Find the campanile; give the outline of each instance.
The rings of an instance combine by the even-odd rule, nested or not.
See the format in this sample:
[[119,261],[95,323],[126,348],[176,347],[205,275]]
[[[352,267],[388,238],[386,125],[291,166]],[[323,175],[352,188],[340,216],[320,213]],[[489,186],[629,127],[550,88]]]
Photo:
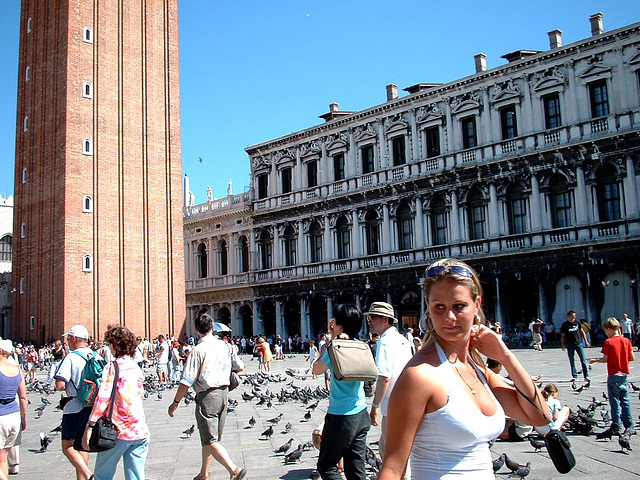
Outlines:
[[101,338],[108,324],[125,324],[137,335],[151,337],[160,333],[181,334],[185,320],[180,121],[177,0],[22,0],[20,40],[16,148],[13,275],[14,279],[12,338],[43,342],[58,337],[75,322],[85,324],[94,336]]

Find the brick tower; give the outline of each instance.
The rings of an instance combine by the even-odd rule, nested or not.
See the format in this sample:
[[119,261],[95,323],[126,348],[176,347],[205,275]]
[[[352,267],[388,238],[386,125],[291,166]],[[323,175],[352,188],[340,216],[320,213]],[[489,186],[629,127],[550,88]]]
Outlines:
[[108,324],[125,324],[137,335],[150,337],[161,333],[182,334],[185,318],[182,210],[177,0],[101,2],[86,0],[22,0],[19,66],[16,149],[13,277],[16,290],[13,297],[13,338],[43,342],[59,336],[74,323],[83,323],[94,336],[101,338]]

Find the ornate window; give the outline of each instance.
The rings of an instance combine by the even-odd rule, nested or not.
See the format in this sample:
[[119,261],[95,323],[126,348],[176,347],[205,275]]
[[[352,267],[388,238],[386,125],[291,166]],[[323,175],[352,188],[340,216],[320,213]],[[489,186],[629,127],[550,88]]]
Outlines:
[[412,247],[412,219],[411,208],[404,202],[398,209],[396,215],[398,234],[398,250],[410,250]]
[[391,139],[392,151],[393,165],[398,166],[406,163],[405,143],[405,139],[404,135],[400,135],[402,136],[397,136]]
[[345,259],[350,257],[350,227],[346,218],[341,216],[336,223],[338,259]]
[[621,211],[619,187],[615,168],[610,165],[605,165],[599,169],[596,175],[596,180],[598,207],[600,221],[612,221],[621,219]]
[[8,234],[0,238],[0,261],[10,262],[12,259],[12,236]]
[[345,158],[344,153],[339,153],[333,156],[334,176],[334,180],[336,181],[345,180]]
[[606,80],[599,80],[588,85],[589,91],[591,110],[591,114],[593,118],[603,117],[609,115],[609,108],[607,87]]
[[500,109],[500,114],[502,133],[502,139],[505,140],[517,137],[518,133],[517,128],[516,116],[516,112],[515,105],[510,105]]
[[362,167],[362,173],[367,174],[371,173],[375,170],[374,157],[374,146],[371,144],[363,146],[361,149]]
[[426,154],[427,158],[435,157],[441,155],[441,151],[439,133],[439,126],[435,126],[425,129],[426,145]]
[[281,170],[281,174],[282,192],[284,194],[292,192],[292,167],[286,167]]
[[476,121],[474,116],[462,118],[461,121],[462,133],[463,141],[463,149],[473,148],[477,146],[477,140]]
[[380,253],[380,220],[376,210],[369,210],[365,216],[365,237],[366,241],[367,255],[375,255]]
[[519,183],[514,185],[510,186],[507,192],[507,208],[508,212],[509,234],[521,234],[527,232],[527,209],[526,196],[524,192],[524,188]]
[[323,239],[322,234],[322,228],[318,222],[313,222],[310,226],[309,230],[310,248],[310,257],[309,259],[311,263],[321,262],[323,258],[322,251],[322,243]]
[[550,182],[550,198],[552,214],[552,224],[553,228],[562,228],[572,226],[572,212],[571,191],[565,177],[558,174],[553,177]]
[[272,254],[273,240],[271,235],[266,229],[261,234],[258,247],[260,256],[260,266],[262,270],[266,270],[272,268]]
[[206,247],[204,243],[199,243],[197,250],[197,256],[198,278],[207,278],[207,251]]
[[469,194],[467,198],[468,217],[469,225],[469,234],[470,240],[481,240],[485,238],[485,226],[486,222],[485,217],[485,201],[481,193],[478,189],[474,189]]
[[244,273],[249,271],[249,249],[248,242],[246,236],[242,236],[239,243],[240,247],[240,273]]
[[223,239],[219,244],[219,250],[218,248],[219,256],[219,268],[218,266],[219,275],[223,276],[228,274],[228,248],[226,240]]
[[263,199],[267,197],[268,193],[268,174],[264,173],[263,174],[259,174],[257,177],[257,183],[258,183],[257,187],[258,199]]
[[307,163],[307,187],[310,188],[316,187],[318,184],[318,160],[314,160]]
[[434,245],[443,245],[447,243],[447,206],[445,200],[440,195],[432,200],[430,205],[431,217],[432,241]]
[[296,264],[297,252],[297,236],[295,231],[292,226],[288,226],[284,232],[284,242],[285,264],[287,266],[291,266]]
[[557,128],[562,125],[561,118],[561,114],[559,94],[555,93],[553,94],[547,95],[542,98],[543,104],[544,113],[545,121],[545,127],[547,130]]

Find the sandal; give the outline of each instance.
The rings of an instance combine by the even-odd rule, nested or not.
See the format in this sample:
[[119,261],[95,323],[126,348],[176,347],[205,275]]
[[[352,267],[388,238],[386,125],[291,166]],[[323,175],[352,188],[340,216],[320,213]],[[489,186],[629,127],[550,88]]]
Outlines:
[[243,480],[247,473],[247,470],[244,468],[242,468],[242,469],[238,471],[232,476],[230,480]]
[[209,475],[203,476],[199,474],[197,476],[192,479],[195,480],[207,480],[209,479]]

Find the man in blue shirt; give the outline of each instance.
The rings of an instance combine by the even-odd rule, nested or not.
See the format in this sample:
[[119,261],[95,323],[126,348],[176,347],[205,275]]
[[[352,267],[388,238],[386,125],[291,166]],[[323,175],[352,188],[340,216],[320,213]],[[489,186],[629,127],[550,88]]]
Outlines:
[[[323,480],[343,480],[336,464],[343,458],[346,478],[362,480],[367,480],[365,468],[366,437],[370,427],[370,418],[366,407],[363,381],[338,381],[335,376],[328,352],[325,348],[324,355],[313,364],[313,373],[318,376],[328,370],[331,372],[331,385],[328,410],[325,419],[317,468]],[[355,338],[362,326],[362,313],[355,304],[339,304],[334,307],[334,318],[330,319],[328,328],[332,338]]]

